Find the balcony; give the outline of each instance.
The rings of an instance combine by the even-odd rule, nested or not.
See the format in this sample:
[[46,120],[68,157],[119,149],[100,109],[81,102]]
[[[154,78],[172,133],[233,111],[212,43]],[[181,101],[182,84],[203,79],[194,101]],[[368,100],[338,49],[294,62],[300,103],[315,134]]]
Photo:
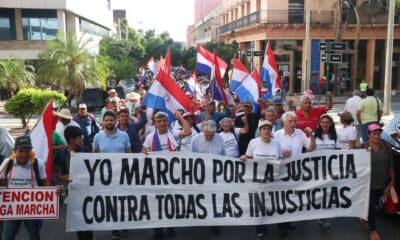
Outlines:
[[[219,34],[224,34],[239,30],[244,28],[248,28],[259,25],[278,24],[305,24],[305,11],[295,9],[293,10],[261,10],[250,14],[246,16],[219,27],[218,30]],[[360,15],[360,25],[387,24],[387,11],[370,11],[363,11]],[[334,11],[311,11],[310,21],[311,25],[330,25],[334,24]],[[341,24],[356,24],[356,18],[353,11],[344,11],[341,20]],[[396,12],[395,16],[395,24],[400,24],[400,12]]]

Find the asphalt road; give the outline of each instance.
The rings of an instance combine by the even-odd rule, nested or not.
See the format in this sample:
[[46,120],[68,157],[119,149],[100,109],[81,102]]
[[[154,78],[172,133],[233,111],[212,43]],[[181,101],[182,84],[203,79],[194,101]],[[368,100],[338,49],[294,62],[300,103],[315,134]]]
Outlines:
[[[328,230],[321,230],[316,220],[297,222],[293,224],[296,228],[290,231],[288,237],[284,238],[280,238],[278,232],[276,224],[268,226],[268,234],[265,239],[287,239],[298,240],[302,239],[315,240],[321,239],[322,240],[355,240],[368,239],[369,235],[368,226],[360,223],[359,218],[338,218],[331,219],[332,227]],[[221,232],[218,236],[208,227],[202,227],[192,228],[188,227],[182,228],[176,228],[176,233],[175,237],[156,238],[158,239],[195,240],[221,240],[226,239],[233,240],[256,239],[255,226],[234,226],[232,227],[226,226],[221,228]],[[42,240],[71,240],[78,239],[75,233],[65,232],[65,226],[66,208],[64,204],[61,210],[59,220],[45,221],[41,234]],[[400,216],[380,214],[377,220],[377,225],[382,239],[389,240],[398,240],[400,235]],[[141,229],[139,230],[129,230],[123,239],[146,240],[153,239],[153,230],[149,229]],[[111,239],[111,231],[99,231],[94,233],[95,240],[107,240]],[[24,227],[21,227],[17,240],[23,240],[28,239]]]

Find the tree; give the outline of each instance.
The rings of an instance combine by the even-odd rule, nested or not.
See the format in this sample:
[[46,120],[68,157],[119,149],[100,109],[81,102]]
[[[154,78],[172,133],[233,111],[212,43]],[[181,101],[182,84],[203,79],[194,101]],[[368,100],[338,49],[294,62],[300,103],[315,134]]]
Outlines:
[[73,35],[69,33],[65,36],[59,33],[56,39],[47,42],[46,49],[39,55],[43,62],[39,67],[38,73],[39,77],[44,79],[52,83],[54,82],[63,87],[68,92],[67,96],[69,100],[74,96],[79,97],[81,96],[86,86],[95,87],[105,87],[106,80],[108,75],[108,65],[107,58],[97,57],[88,52],[88,48],[92,40],[87,38],[83,35],[78,39]]
[[54,100],[57,105],[59,105],[66,100],[66,97],[62,94],[55,91],[46,90],[42,90],[30,88],[31,89],[25,89],[20,91],[15,95],[6,103],[4,107],[6,111],[10,114],[20,118],[22,123],[22,128],[25,128],[33,114],[41,114],[41,113],[46,105],[50,100]]
[[30,65],[25,64],[24,60],[20,59],[13,59],[9,58],[4,60],[0,60],[0,88],[4,89],[12,96],[19,89],[29,87],[34,85],[35,80],[36,76],[34,72],[34,68]]

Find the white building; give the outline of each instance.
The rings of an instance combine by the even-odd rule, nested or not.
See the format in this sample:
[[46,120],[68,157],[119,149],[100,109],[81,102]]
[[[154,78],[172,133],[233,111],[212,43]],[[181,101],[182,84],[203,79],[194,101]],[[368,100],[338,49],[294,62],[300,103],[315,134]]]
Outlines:
[[113,19],[110,0],[0,0],[0,59],[4,59],[10,57],[14,58],[33,59],[38,59],[38,55],[44,48],[47,40],[55,39],[57,32],[67,33],[66,32],[75,34],[79,38],[83,33],[85,38],[92,38],[93,40],[89,50],[94,53],[98,53],[98,43],[104,35],[108,35],[113,27]]

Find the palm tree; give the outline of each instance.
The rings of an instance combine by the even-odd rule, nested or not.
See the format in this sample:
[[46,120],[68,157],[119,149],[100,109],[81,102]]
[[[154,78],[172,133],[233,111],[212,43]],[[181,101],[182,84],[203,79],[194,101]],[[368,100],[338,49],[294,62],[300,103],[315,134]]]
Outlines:
[[24,60],[20,59],[13,59],[9,58],[4,60],[0,60],[0,88],[4,89],[12,96],[19,89],[26,88],[34,85],[36,76],[34,72],[34,68],[30,65],[25,64]]
[[76,97],[80,97],[86,87],[105,87],[105,84],[108,73],[107,65],[103,58],[98,58],[87,51],[92,40],[87,38],[83,35],[78,39],[73,35],[69,33],[65,36],[58,33],[57,38],[48,42],[45,50],[40,54],[40,58],[44,60],[39,67],[38,73],[39,77],[51,83],[55,83],[62,87],[68,92],[67,95],[68,100],[75,96]]

